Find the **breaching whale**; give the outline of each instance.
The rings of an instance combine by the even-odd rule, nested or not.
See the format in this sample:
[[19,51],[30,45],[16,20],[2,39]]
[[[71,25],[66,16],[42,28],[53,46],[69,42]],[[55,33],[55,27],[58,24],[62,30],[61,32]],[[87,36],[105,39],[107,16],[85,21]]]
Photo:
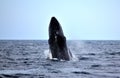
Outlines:
[[56,58],[58,60],[70,60],[72,58],[72,54],[68,48],[67,49],[66,38],[64,35],[62,28],[60,24],[55,17],[52,17],[50,21],[49,28],[48,32],[49,30],[49,41],[48,39],[49,49],[51,53],[52,57],[52,58]]

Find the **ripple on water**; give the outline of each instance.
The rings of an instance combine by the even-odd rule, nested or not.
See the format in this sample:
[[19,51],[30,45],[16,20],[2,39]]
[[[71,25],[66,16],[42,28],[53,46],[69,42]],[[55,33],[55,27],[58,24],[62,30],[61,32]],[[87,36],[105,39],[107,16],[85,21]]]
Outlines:
[[79,60],[89,60],[89,58],[87,57],[79,57]]
[[109,53],[106,54],[113,55],[120,55],[120,52],[111,52]]
[[89,75],[91,73],[84,71],[74,71],[71,73],[78,74],[84,74]]
[[26,74],[14,74],[12,75],[2,74],[1,73],[0,78],[44,78],[48,77],[43,74],[39,75]]
[[90,66],[92,67],[100,67],[102,65],[95,64],[93,65]]

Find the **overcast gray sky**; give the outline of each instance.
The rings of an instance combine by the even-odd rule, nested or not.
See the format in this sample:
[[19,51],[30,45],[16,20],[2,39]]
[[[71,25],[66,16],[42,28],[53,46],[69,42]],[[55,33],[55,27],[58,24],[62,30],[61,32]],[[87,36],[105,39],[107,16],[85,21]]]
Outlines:
[[87,40],[99,40],[103,39],[110,40],[120,40],[120,0],[0,0],[0,39],[48,39],[48,27],[51,17],[54,16],[56,17],[62,26],[64,33],[67,38],[68,39]]

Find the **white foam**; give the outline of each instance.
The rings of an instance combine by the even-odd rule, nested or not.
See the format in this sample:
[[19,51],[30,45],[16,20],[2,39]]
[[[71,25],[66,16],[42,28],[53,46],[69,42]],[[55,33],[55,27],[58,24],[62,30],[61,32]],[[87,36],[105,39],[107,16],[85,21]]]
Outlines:
[[49,59],[53,59],[52,56],[52,55],[49,49],[48,49],[44,51],[45,58]]
[[71,60],[74,61],[78,61],[78,59],[75,54],[72,53],[72,55]]

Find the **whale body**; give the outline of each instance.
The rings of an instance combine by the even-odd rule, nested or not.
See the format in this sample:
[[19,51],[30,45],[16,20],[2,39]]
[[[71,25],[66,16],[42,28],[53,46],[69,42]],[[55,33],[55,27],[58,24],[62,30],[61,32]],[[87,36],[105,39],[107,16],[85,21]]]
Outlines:
[[66,38],[64,35],[62,28],[60,24],[55,17],[52,17],[50,21],[49,28],[49,41],[48,39],[49,49],[51,53],[52,57],[52,58],[56,58],[58,60],[70,60],[72,56],[72,54],[68,48],[67,49]]

